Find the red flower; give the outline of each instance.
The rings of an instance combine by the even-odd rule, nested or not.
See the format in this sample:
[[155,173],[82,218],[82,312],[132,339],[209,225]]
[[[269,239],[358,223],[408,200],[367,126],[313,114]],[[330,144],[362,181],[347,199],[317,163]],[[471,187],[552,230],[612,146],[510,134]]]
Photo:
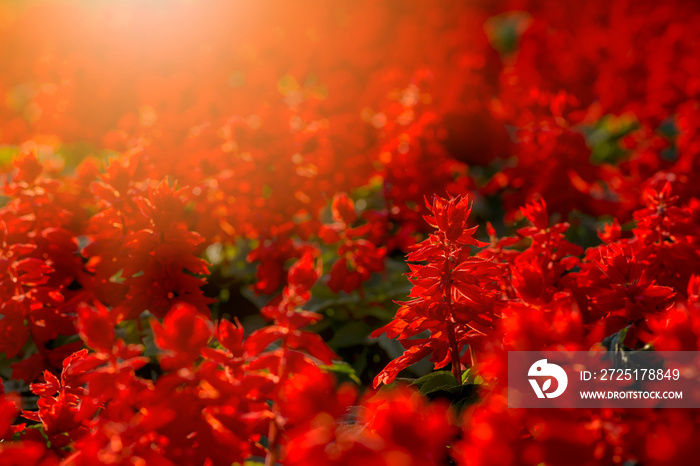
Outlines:
[[435,354],[436,369],[451,362],[455,377],[460,380],[461,366],[460,357],[462,348],[473,338],[492,329],[497,316],[494,310],[494,302],[499,295],[499,279],[502,273],[498,265],[487,259],[479,257],[470,257],[470,246],[486,245],[473,238],[476,227],[468,228],[467,223],[472,206],[467,198],[458,197],[447,199],[435,197],[430,207],[432,214],[425,220],[438,231],[430,234],[428,239],[414,246],[407,259],[412,262],[423,261],[427,264],[410,264],[409,280],[414,285],[409,296],[413,299],[402,304],[394,320],[386,326],[373,332],[372,336],[376,337],[385,332],[402,340],[415,336],[428,329],[432,337],[425,343],[418,345],[411,344],[411,349],[384,369],[375,379],[374,384],[391,383],[400,370],[443,347],[449,346],[448,350]]
[[332,266],[328,283],[328,287],[336,293],[342,290],[349,293],[361,287],[363,282],[367,281],[373,273],[384,271],[384,259],[387,251],[387,247],[378,247],[370,241],[362,238],[372,233],[373,219],[369,217],[369,222],[357,227],[350,226],[358,219],[353,202],[345,193],[339,193],[334,196],[331,207],[334,224],[322,226],[319,232],[319,237],[326,243],[340,243],[337,251],[339,258]]
[[200,355],[200,350],[207,344],[214,332],[211,322],[194,307],[184,303],[179,303],[172,307],[161,324],[157,319],[151,318],[151,326],[153,330],[156,346],[166,351],[160,357],[161,364],[165,370],[173,370],[188,366],[194,362]]
[[609,313],[619,313],[623,315],[632,323],[640,323],[647,317],[664,311],[672,305],[675,294],[672,288],[655,285],[655,280],[650,277],[645,269],[637,261],[629,246],[623,247],[615,245],[610,245],[601,251],[601,259],[595,263],[609,281],[609,290],[601,289],[593,299],[593,303],[597,306],[600,311]]
[[116,336],[113,323],[108,309],[96,300],[95,305],[96,313],[90,306],[85,303],[81,303],[78,308],[78,328],[79,334],[87,346],[97,351],[106,352],[111,352]]

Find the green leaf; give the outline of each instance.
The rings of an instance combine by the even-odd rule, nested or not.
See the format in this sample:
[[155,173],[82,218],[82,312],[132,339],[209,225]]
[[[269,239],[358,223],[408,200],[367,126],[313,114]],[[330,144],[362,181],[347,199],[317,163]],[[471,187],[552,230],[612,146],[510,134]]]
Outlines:
[[524,11],[511,11],[490,17],[484,24],[484,28],[491,45],[502,55],[508,55],[513,53],[518,50],[520,38],[524,32],[528,27],[532,20],[531,15]]
[[418,386],[421,393],[426,394],[439,389],[446,389],[460,385],[452,373],[448,371],[437,371],[426,375],[414,381],[412,384]]
[[470,368],[462,372],[462,384],[475,384],[477,385],[485,383],[484,382],[483,378],[477,374]]
[[359,385],[361,385],[361,380],[357,377],[355,369],[352,366],[345,362],[337,362],[331,365],[324,365],[320,366],[321,368],[334,373],[348,376],[352,380]]
[[479,396],[480,386],[473,384],[467,384],[463,385],[460,385],[448,387],[440,387],[424,394],[431,400],[440,399],[444,399],[450,402],[450,403],[459,414],[465,407],[478,402],[480,398]]
[[371,333],[371,329],[364,322],[358,321],[351,321],[338,329],[332,338],[328,343],[331,348],[342,348],[359,345],[363,345],[367,343],[367,336]]
[[16,146],[12,146],[2,145],[0,148],[0,165],[10,165],[15,157],[20,153],[20,149]]
[[[654,350],[652,344],[647,344],[643,347],[637,350],[628,347],[624,342],[631,327],[629,326],[622,329],[618,332],[607,337],[601,342],[602,346],[608,349],[607,358],[612,360],[615,368],[628,369],[634,370],[636,368],[646,367],[638,361],[639,356],[645,352]],[[647,360],[642,356],[643,360]]]

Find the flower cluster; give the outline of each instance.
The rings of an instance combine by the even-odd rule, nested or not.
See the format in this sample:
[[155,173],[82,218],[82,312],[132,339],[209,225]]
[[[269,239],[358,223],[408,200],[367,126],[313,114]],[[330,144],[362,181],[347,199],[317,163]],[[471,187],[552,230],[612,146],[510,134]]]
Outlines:
[[307,465],[401,465],[680,464],[694,462],[700,435],[700,418],[693,410],[508,410],[505,388],[507,351],[558,349],[609,351],[663,350],[696,351],[700,348],[700,101],[700,4],[683,0],[592,0],[575,5],[557,0],[384,1],[320,2],[309,0],[123,2],[38,0],[0,3],[0,96],[0,450],[0,465]]
[[[401,305],[393,322],[373,333],[374,338],[386,332],[390,337],[399,337],[408,349],[402,356],[391,363],[375,378],[374,384],[392,383],[399,371],[431,354],[436,369],[451,363],[455,379],[461,380],[462,349],[468,344],[473,351],[474,340],[495,328],[496,315],[494,302],[500,293],[498,280],[501,273],[497,264],[487,259],[479,257],[470,257],[470,247],[483,244],[472,237],[478,227],[468,227],[467,222],[472,208],[468,198],[455,197],[449,200],[435,197],[430,207],[432,214],[425,219],[437,232],[415,246],[407,258],[410,262],[426,261],[426,264],[409,264],[411,268],[409,279],[414,284],[410,295],[413,299]],[[428,339],[410,339],[426,331],[431,331]],[[467,359],[474,355],[466,352]]]

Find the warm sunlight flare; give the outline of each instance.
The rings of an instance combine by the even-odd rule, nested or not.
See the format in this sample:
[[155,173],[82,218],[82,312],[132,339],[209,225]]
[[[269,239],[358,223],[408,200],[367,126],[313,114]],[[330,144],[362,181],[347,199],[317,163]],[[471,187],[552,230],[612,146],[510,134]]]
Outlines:
[[675,0],[0,0],[0,466],[597,466],[695,465],[700,452],[700,37],[700,2]]

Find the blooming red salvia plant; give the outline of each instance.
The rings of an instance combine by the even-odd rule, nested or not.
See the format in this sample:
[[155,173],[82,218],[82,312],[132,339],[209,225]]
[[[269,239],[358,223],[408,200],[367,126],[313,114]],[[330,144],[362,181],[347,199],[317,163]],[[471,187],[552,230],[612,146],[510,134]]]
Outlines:
[[319,234],[323,241],[331,244],[340,243],[337,250],[339,258],[333,265],[328,283],[329,288],[335,292],[342,290],[349,293],[356,289],[361,288],[363,282],[369,279],[373,272],[381,272],[384,266],[383,259],[386,253],[386,247],[378,247],[364,237],[371,231],[373,225],[369,222],[357,227],[351,226],[358,218],[353,201],[344,193],[339,193],[334,196],[331,205],[331,210],[334,223],[322,227]]
[[[473,206],[467,197],[456,197],[445,199],[435,196],[429,206],[432,215],[426,217],[426,221],[437,231],[415,246],[407,258],[410,263],[409,281],[414,285],[409,296],[414,299],[401,304],[394,320],[386,326],[373,332],[372,336],[376,337],[384,333],[393,338],[398,337],[407,349],[404,355],[392,362],[375,378],[374,385],[391,383],[401,370],[431,354],[436,369],[451,363],[454,378],[461,382],[461,376],[463,359],[474,364],[474,341],[494,328],[498,314],[494,308],[495,302],[499,295],[498,279],[502,272],[498,265],[488,259],[471,256],[471,247],[486,245],[472,237],[477,227],[468,227],[468,220]],[[410,339],[427,330],[431,331],[430,336],[424,339]],[[462,349],[468,345],[471,352],[462,356]]]
[[508,351],[564,350],[629,352],[661,350],[696,351],[700,346],[700,57],[700,4],[683,0],[591,0],[574,4],[555,0],[288,2],[271,1],[69,2],[0,2],[0,155],[0,465],[176,465],[495,465],[694,464],[700,437],[696,410],[509,410],[506,384]]

